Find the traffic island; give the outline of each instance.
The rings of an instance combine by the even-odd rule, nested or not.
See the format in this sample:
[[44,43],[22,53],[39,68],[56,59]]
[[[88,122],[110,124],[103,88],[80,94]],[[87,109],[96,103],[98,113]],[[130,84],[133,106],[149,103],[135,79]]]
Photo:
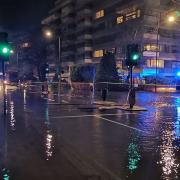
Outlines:
[[120,106],[120,104],[115,102],[109,101],[96,101],[92,104],[104,106]]
[[139,106],[133,106],[133,108],[130,108],[129,105],[125,105],[121,106],[116,107],[121,110],[128,111],[147,111],[147,109]]
[[134,108],[130,109],[129,105],[118,105],[120,106],[114,105],[116,106],[113,105],[111,106],[99,106],[99,108],[97,109],[102,110],[108,110],[117,109],[127,111],[147,111],[147,109],[139,106],[134,106],[132,107]]
[[101,110],[112,110],[117,109],[118,106],[99,106],[98,109]]

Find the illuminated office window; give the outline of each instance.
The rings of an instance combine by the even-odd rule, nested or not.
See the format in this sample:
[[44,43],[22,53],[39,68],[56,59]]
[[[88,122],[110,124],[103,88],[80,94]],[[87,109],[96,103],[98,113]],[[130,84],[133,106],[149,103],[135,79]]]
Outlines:
[[147,67],[151,68],[155,68],[157,66],[159,68],[164,68],[164,60],[157,60],[157,61],[154,59],[149,59],[151,60],[147,60]]
[[138,9],[136,12],[137,12],[137,18],[141,16],[141,10]]
[[144,46],[144,51],[155,51],[160,48],[157,48],[157,45],[151,44],[147,44],[145,45]]
[[104,53],[103,50],[98,50],[94,51],[94,57],[98,58],[99,57],[103,57]]
[[30,47],[30,43],[26,42],[22,44],[21,45],[22,48],[26,48]]
[[130,12],[125,15],[125,19],[126,21],[138,18],[140,17],[140,12],[141,14],[140,10],[138,10]]
[[104,10],[99,10],[101,11],[96,12],[96,14],[95,18],[98,19],[102,17],[104,17]]
[[119,16],[118,18],[117,16],[117,24],[120,24],[124,22],[124,17],[123,16]]

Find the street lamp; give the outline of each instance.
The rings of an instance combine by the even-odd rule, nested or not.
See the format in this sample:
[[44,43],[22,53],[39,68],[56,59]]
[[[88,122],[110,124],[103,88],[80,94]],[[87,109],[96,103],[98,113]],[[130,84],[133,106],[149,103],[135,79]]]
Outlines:
[[[155,87],[155,92],[157,92],[157,78],[159,63],[158,64],[159,49],[159,37],[160,39],[159,34],[161,19],[161,12],[160,12],[158,17],[157,20],[157,32],[156,47],[156,72]],[[167,17],[166,18],[165,20],[169,23],[171,23],[175,22],[176,19],[175,16],[171,15]]]
[[[61,38],[62,37],[58,36],[58,58],[59,70],[61,68]],[[52,30],[46,30],[44,34],[45,34],[46,38],[48,38],[52,39],[53,38],[53,34],[54,34]],[[59,71],[59,76],[58,91],[58,103],[61,103],[59,102],[60,100],[60,91],[61,77],[61,72]]]
[[48,38],[52,38],[53,34],[52,31],[48,30],[45,31],[45,36]]
[[[62,37],[58,36],[58,57],[59,67],[61,67],[61,38]],[[44,33],[46,37],[52,39],[53,37],[53,33],[54,35],[53,31],[49,30],[46,30],[45,33]]]
[[172,23],[173,22],[175,21],[175,17],[173,16],[169,16],[168,18],[168,22]]

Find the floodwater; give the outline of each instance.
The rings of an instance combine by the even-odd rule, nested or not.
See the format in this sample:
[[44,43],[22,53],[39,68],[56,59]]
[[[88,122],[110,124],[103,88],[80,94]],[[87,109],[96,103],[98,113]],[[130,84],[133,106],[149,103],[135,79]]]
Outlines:
[[[101,110],[91,105],[92,101],[91,97],[79,95],[65,94],[61,96],[61,101],[64,105],[54,104],[53,97],[47,98],[42,97],[38,94],[32,93],[25,90],[21,91],[18,90],[13,92],[8,92],[7,99],[7,117],[1,115],[0,130],[0,157],[1,179],[24,180],[35,180],[39,179],[48,180],[53,180],[57,179],[66,180],[83,180],[87,179],[118,180],[175,180],[180,178],[180,99],[179,93],[157,93],[141,92],[137,93],[137,105],[147,108],[147,112],[134,112],[122,111],[117,109]],[[108,99],[122,104],[126,102],[126,93],[118,92],[109,94]],[[94,97],[97,101],[98,96]],[[1,97],[1,104],[3,100]]]

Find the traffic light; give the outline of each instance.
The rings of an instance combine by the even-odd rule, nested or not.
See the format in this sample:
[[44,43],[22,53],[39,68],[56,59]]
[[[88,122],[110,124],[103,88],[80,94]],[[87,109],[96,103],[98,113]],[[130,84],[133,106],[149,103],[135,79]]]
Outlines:
[[0,54],[3,58],[5,56],[6,57],[10,55],[10,48],[8,44],[6,43],[7,44],[3,43],[0,43]]
[[8,42],[8,34],[5,32],[1,32],[0,35],[0,55],[1,59],[6,60],[7,60],[8,56],[9,58],[10,52],[10,46]]
[[45,64],[45,74],[48,74],[49,72],[49,64]]
[[47,77],[49,73],[49,64],[45,63],[47,64],[43,64],[40,69],[41,75],[40,77],[41,81],[46,81],[47,79]]
[[126,65],[129,66],[134,66],[138,65],[138,62],[140,59],[139,45],[137,44],[130,44],[128,45],[127,45],[126,60]]

